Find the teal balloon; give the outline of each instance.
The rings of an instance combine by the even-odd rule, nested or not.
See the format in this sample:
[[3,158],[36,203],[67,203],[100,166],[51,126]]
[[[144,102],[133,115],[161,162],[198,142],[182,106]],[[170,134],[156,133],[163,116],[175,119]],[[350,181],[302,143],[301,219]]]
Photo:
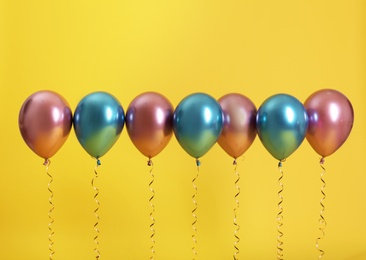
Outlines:
[[285,94],[276,94],[265,100],[258,110],[256,121],[258,135],[263,145],[273,157],[279,160],[284,160],[296,150],[301,144],[305,138],[308,126],[308,118],[306,110],[301,102],[291,95]]
[[223,113],[220,105],[214,98],[209,95],[202,93],[195,93],[186,97],[179,103],[174,112],[173,119],[173,130],[178,141],[182,148],[191,156],[197,159],[207,153],[216,142],[221,133],[223,126]]
[[119,101],[115,97],[108,93],[104,92],[94,92],[84,97],[78,104],[75,110],[73,123],[76,136],[81,145],[85,150],[89,154],[93,157],[98,159],[108,152],[118,139],[124,127],[125,117],[124,111]]

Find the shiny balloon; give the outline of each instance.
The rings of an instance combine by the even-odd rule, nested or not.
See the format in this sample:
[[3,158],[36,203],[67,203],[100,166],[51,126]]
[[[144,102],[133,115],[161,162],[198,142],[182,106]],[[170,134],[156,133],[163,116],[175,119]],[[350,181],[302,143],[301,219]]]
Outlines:
[[257,129],[259,138],[264,146],[273,157],[279,160],[284,160],[296,150],[304,140],[308,126],[308,117],[305,109],[302,103],[293,96],[286,94],[276,94],[265,100],[258,110],[257,117]]
[[36,92],[27,98],[21,107],[18,120],[19,127],[22,137],[31,150],[41,157],[45,159],[51,158],[62,146],[67,139],[72,126],[72,112],[66,100],[59,94],[53,91],[44,90]]
[[323,157],[331,155],[340,147],[341,147],[348,137],[353,126],[354,118],[354,113],[352,105],[345,95],[338,91],[330,89],[324,89],[316,92],[309,96],[305,102],[304,105],[307,111],[309,118],[309,128],[306,136],[307,140],[316,152]]
[[88,153],[93,157],[98,159],[106,153],[115,143],[118,139],[123,129],[125,117],[123,108],[118,100],[110,94],[105,92],[93,92],[82,99],[77,106],[74,115],[74,129],[78,140],[87,153]]
[[174,108],[168,99],[159,93],[153,92],[145,92],[136,97],[130,104],[126,113],[126,125],[127,131],[131,140],[135,146],[141,153],[149,158],[155,157],[158,154],[164,149],[171,139],[173,132],[173,118]]
[[223,124],[223,115],[222,110],[218,102],[212,97],[204,93],[194,93],[184,98],[178,105],[174,112],[173,121],[173,129],[176,137],[179,143],[188,154],[197,159],[207,153],[216,142],[222,130]]
[[223,111],[223,130],[217,142],[226,153],[235,159],[246,152],[253,142],[257,134],[256,127],[256,119],[257,109],[251,100],[242,94],[232,93],[222,96],[218,101]]

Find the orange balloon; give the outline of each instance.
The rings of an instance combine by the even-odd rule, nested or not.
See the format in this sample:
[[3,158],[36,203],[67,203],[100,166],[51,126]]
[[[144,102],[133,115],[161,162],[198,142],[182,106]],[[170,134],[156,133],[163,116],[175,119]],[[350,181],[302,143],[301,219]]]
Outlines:
[[39,91],[28,97],[23,104],[20,110],[18,122],[21,134],[24,140],[31,150],[41,157],[45,159],[51,158],[62,146],[66,140],[70,132],[72,125],[72,112],[66,100],[62,96],[55,92],[51,91]]
[[224,120],[223,121],[224,126],[221,134],[217,142],[226,153],[235,159],[244,154],[253,142],[257,134],[256,127],[256,119],[257,109],[250,99],[243,95],[235,93],[231,93],[223,96],[218,101],[223,111]]
[[337,90],[329,89],[323,89],[314,93],[308,97],[304,104],[308,114],[309,120],[309,125],[306,137],[308,142],[317,153],[323,157],[329,156],[341,147],[348,137],[352,129],[354,120],[354,113],[352,105],[346,96]]
[[134,99],[129,106],[126,113],[126,125],[127,131],[132,142],[139,151],[150,159],[154,157],[164,149],[171,139],[173,132],[173,116],[174,110],[172,105],[169,100],[159,93],[153,92],[147,92],[141,94]]

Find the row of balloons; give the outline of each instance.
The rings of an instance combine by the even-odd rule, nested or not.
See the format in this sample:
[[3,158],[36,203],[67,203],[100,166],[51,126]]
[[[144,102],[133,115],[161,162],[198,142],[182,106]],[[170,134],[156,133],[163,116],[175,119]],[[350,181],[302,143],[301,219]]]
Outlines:
[[21,134],[27,145],[38,155],[46,160],[52,157],[64,144],[73,126],[78,140],[87,153],[98,160],[113,146],[120,136],[125,124],[129,137],[138,150],[150,160],[162,151],[170,141],[173,132],[182,148],[199,163],[199,159],[217,142],[227,154],[235,159],[245,153],[253,142],[257,134],[264,146],[273,157],[281,161],[285,159],[295,151],[306,138],[315,151],[323,158],[335,152],[347,139],[353,126],[354,114],[352,105],[345,95],[335,89],[321,89],[310,95],[303,104],[293,96],[286,94],[276,94],[266,99],[258,109],[248,97],[238,93],[230,93],[217,100],[205,93],[193,93],[184,98],[175,109],[167,98],[156,92],[146,92],[139,95],[130,103],[126,113],[117,98],[106,92],[94,92],[87,95],[80,101],[73,114],[67,101],[59,94],[53,91],[46,90],[35,92],[25,100],[20,110],[18,123]]

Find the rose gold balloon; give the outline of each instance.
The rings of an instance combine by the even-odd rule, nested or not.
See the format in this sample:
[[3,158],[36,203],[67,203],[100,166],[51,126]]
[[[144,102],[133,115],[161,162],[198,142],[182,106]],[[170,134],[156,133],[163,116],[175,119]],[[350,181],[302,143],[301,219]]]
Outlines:
[[335,90],[329,89],[324,89],[316,92],[309,96],[305,102],[304,105],[307,111],[309,119],[309,125],[306,137],[311,146],[317,153],[323,157],[329,156],[337,150],[345,142],[349,135],[353,126],[354,116],[352,105],[345,95]]
[[62,96],[55,92],[51,91],[40,91],[33,94],[26,99],[21,108],[18,122],[20,131],[23,138],[27,145],[38,155],[43,158],[47,159],[51,157],[59,150],[66,140],[70,132],[72,124],[72,112],[66,100]]
[[226,153],[235,159],[243,154],[252,144],[256,136],[256,115],[257,111],[255,106],[250,99],[243,95],[234,93],[231,93],[221,97],[218,101],[223,110],[224,122],[223,130],[218,140],[218,143]]
[[155,156],[163,150],[169,142],[172,136],[173,120],[173,116],[174,110],[172,105],[169,100],[159,93],[151,92],[147,92],[141,94],[134,99],[129,106],[126,113],[126,123],[127,131],[131,140],[135,146],[141,153],[149,158],[149,159]]

